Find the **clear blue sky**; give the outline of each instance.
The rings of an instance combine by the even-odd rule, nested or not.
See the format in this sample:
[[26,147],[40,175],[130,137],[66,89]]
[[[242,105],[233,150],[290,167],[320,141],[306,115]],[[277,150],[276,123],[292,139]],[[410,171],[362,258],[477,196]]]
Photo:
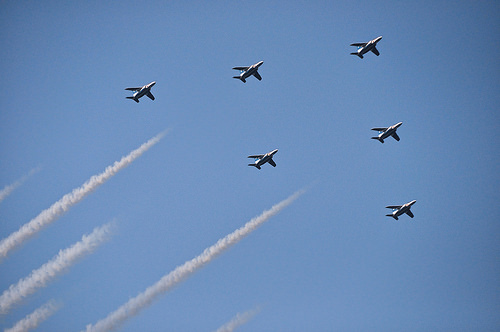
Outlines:
[[[238,331],[499,331],[500,323],[499,125],[500,119],[499,59],[500,5],[497,1],[259,1],[37,2],[4,1],[0,5],[0,79],[4,90],[0,102],[0,188],[14,182],[36,166],[43,168],[0,204],[0,234],[3,239],[73,189],[167,127],[172,131],[158,144],[0,264],[1,292],[97,227],[114,219],[118,225],[112,239],[0,320],[0,327],[7,328],[53,297],[65,306],[40,326],[40,331],[77,331],[98,320],[213,243],[300,188],[316,183],[306,194],[245,239],[122,326],[122,331],[213,331],[237,314],[260,306],[262,310]],[[363,60],[351,55],[350,43],[367,41],[382,34],[379,57],[369,53]],[[252,77],[244,84],[232,78],[234,66],[250,65],[263,59],[261,83]],[[267,165],[260,171],[247,166],[247,155],[267,152],[278,147],[275,169]],[[384,145],[372,139],[372,128],[401,122],[399,143],[390,138]],[[156,101],[143,98],[139,104],[129,100],[124,88],[153,82]],[[386,206],[415,200],[414,219],[404,216],[398,222],[386,216]]]

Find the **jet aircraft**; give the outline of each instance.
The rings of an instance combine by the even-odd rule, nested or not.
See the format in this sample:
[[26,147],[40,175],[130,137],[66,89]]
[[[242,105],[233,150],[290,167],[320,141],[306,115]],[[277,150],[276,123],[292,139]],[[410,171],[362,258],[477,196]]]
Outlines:
[[371,130],[379,131],[380,133],[379,135],[375,137],[371,137],[372,139],[376,139],[380,141],[382,143],[384,143],[384,139],[385,139],[391,136],[397,141],[400,141],[400,139],[396,132],[396,130],[402,125],[402,121],[398,123],[389,127],[380,127],[372,128]]
[[273,159],[272,159],[275,153],[277,153],[278,149],[276,149],[272,151],[262,155],[251,155],[247,157],[256,159],[254,164],[248,164],[248,166],[253,166],[259,169],[260,170],[262,165],[266,163],[266,162],[270,164],[274,167],[276,167],[276,164]]
[[139,103],[139,98],[144,97],[142,96],[147,95],[151,100],[155,100],[155,98],[151,92],[150,89],[157,83],[154,81],[150,83],[141,87],[133,88],[127,88],[124,90],[135,91],[135,93],[131,96],[125,98],[130,99],[131,99]]
[[353,55],[356,55],[363,59],[363,55],[371,50],[375,55],[379,56],[380,54],[376,47],[377,43],[382,39],[382,35],[368,42],[364,43],[354,43],[349,46],[354,46],[358,47],[358,48],[357,52],[351,53],[349,54]]
[[412,205],[416,203],[416,199],[412,201],[402,205],[386,206],[386,208],[390,208],[394,210],[392,214],[387,214],[386,216],[392,217],[396,220],[398,220],[398,216],[405,214],[405,213],[412,218],[414,217],[413,213],[410,210]]
[[239,79],[244,83],[246,83],[246,78],[247,78],[253,75],[254,76],[260,81],[262,78],[258,72],[259,67],[263,64],[263,60],[253,65],[244,67],[233,67],[232,69],[236,70],[240,70],[241,72],[239,76],[235,76],[232,78]]

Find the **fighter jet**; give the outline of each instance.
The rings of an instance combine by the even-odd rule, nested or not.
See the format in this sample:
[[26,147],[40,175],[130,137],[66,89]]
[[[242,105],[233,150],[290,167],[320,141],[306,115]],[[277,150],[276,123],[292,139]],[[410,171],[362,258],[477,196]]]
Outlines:
[[356,55],[363,59],[363,55],[371,50],[375,55],[379,56],[380,54],[376,47],[376,44],[382,39],[382,35],[368,42],[364,43],[354,43],[349,46],[354,46],[358,47],[358,51],[353,53],[349,53],[352,55]]
[[236,70],[240,70],[241,72],[239,76],[235,76],[232,78],[239,79],[244,83],[246,83],[246,78],[247,78],[253,75],[254,76],[260,81],[262,78],[258,72],[259,67],[263,64],[263,60],[253,65],[245,67],[233,67],[232,69]]
[[253,166],[259,169],[260,170],[262,165],[266,163],[267,162],[273,166],[274,167],[276,167],[276,164],[273,159],[272,159],[275,153],[277,153],[278,149],[276,149],[272,151],[262,155],[251,155],[247,157],[256,159],[254,164],[248,164],[248,166]]
[[157,83],[154,81],[150,83],[141,87],[133,88],[126,88],[125,90],[133,91],[137,91],[132,95],[134,96],[126,97],[127,99],[131,99],[139,103],[139,98],[144,97],[142,96],[147,95],[151,100],[155,100],[155,98],[151,92],[151,88]]
[[398,220],[398,216],[405,214],[405,213],[412,218],[414,217],[413,213],[410,210],[411,206],[416,203],[416,199],[412,201],[402,205],[388,206],[386,206],[386,208],[390,208],[394,210],[392,214],[387,214],[386,216],[392,217],[396,220]]
[[380,133],[379,135],[375,137],[371,137],[372,139],[376,139],[380,141],[382,143],[384,143],[384,139],[385,139],[391,136],[397,141],[400,141],[400,139],[396,132],[396,131],[402,124],[402,122],[400,122],[396,124],[386,128],[380,127],[372,128],[371,130],[379,131]]

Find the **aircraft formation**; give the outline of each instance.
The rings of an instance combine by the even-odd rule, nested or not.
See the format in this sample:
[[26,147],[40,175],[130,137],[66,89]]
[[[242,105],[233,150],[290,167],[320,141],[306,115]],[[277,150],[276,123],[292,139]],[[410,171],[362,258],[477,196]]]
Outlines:
[[[261,82],[262,78],[258,71],[259,68],[265,61],[260,61],[250,66],[239,66],[231,68],[240,71],[240,76],[233,76],[234,79],[238,79],[245,83],[247,78],[253,76]],[[381,54],[376,47],[378,42],[383,38],[380,36],[367,42],[349,44],[358,47],[358,51],[349,54],[356,55],[363,60],[365,54],[371,52],[378,56]],[[393,137],[396,141],[400,141],[400,138],[396,132],[398,128],[402,125],[402,121],[388,127],[377,127],[370,129],[379,132],[379,135],[371,138],[380,141],[382,144],[386,138]],[[260,170],[263,165],[267,163],[276,168],[276,164],[273,159],[274,155],[278,152],[278,148],[267,153],[247,156],[255,159],[254,163],[247,165],[255,167]],[[393,213],[385,215],[398,220],[399,216],[406,214],[412,219],[414,216],[410,209],[416,203],[416,199],[401,205],[390,205],[385,207],[393,209]],[[133,88],[127,88],[124,90],[134,91],[134,95],[125,98],[131,99],[138,103],[140,98],[146,95],[152,100],[156,100],[151,92],[151,88],[157,83],[154,81],[141,87]]]

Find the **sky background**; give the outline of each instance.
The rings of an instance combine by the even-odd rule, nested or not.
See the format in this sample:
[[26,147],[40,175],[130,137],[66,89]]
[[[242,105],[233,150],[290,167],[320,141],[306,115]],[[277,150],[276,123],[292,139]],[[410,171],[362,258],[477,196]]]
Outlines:
[[[116,219],[113,238],[0,319],[0,328],[8,328],[50,299],[59,300],[64,306],[38,328],[42,331],[78,331],[103,318],[181,264],[297,190],[311,185],[306,194],[221,256],[164,295],[121,327],[121,331],[214,331],[239,313],[258,307],[262,310],[238,331],[496,331],[500,330],[499,153],[500,104],[499,67],[500,3],[496,1],[227,1],[69,2],[1,1],[0,6],[0,78],[4,92],[0,102],[0,188],[11,184],[38,166],[42,168],[0,204],[0,237],[6,237],[75,188],[163,130],[171,129],[163,140],[0,263],[1,292],[97,227]],[[351,55],[350,43],[367,41],[381,35],[380,57],[368,53],[363,60]],[[385,145],[371,139],[373,127],[388,126],[401,121],[400,142],[387,138]],[[245,84],[230,77],[239,73],[230,69],[262,61],[262,82],[250,77]],[[155,80],[155,102],[143,97],[139,104],[124,98],[131,94],[123,88],[143,85]],[[247,166],[250,154],[265,153],[277,147],[276,168],[266,164],[261,171]],[[398,222],[386,216],[386,205],[402,204],[415,199],[414,220],[403,215]]]

